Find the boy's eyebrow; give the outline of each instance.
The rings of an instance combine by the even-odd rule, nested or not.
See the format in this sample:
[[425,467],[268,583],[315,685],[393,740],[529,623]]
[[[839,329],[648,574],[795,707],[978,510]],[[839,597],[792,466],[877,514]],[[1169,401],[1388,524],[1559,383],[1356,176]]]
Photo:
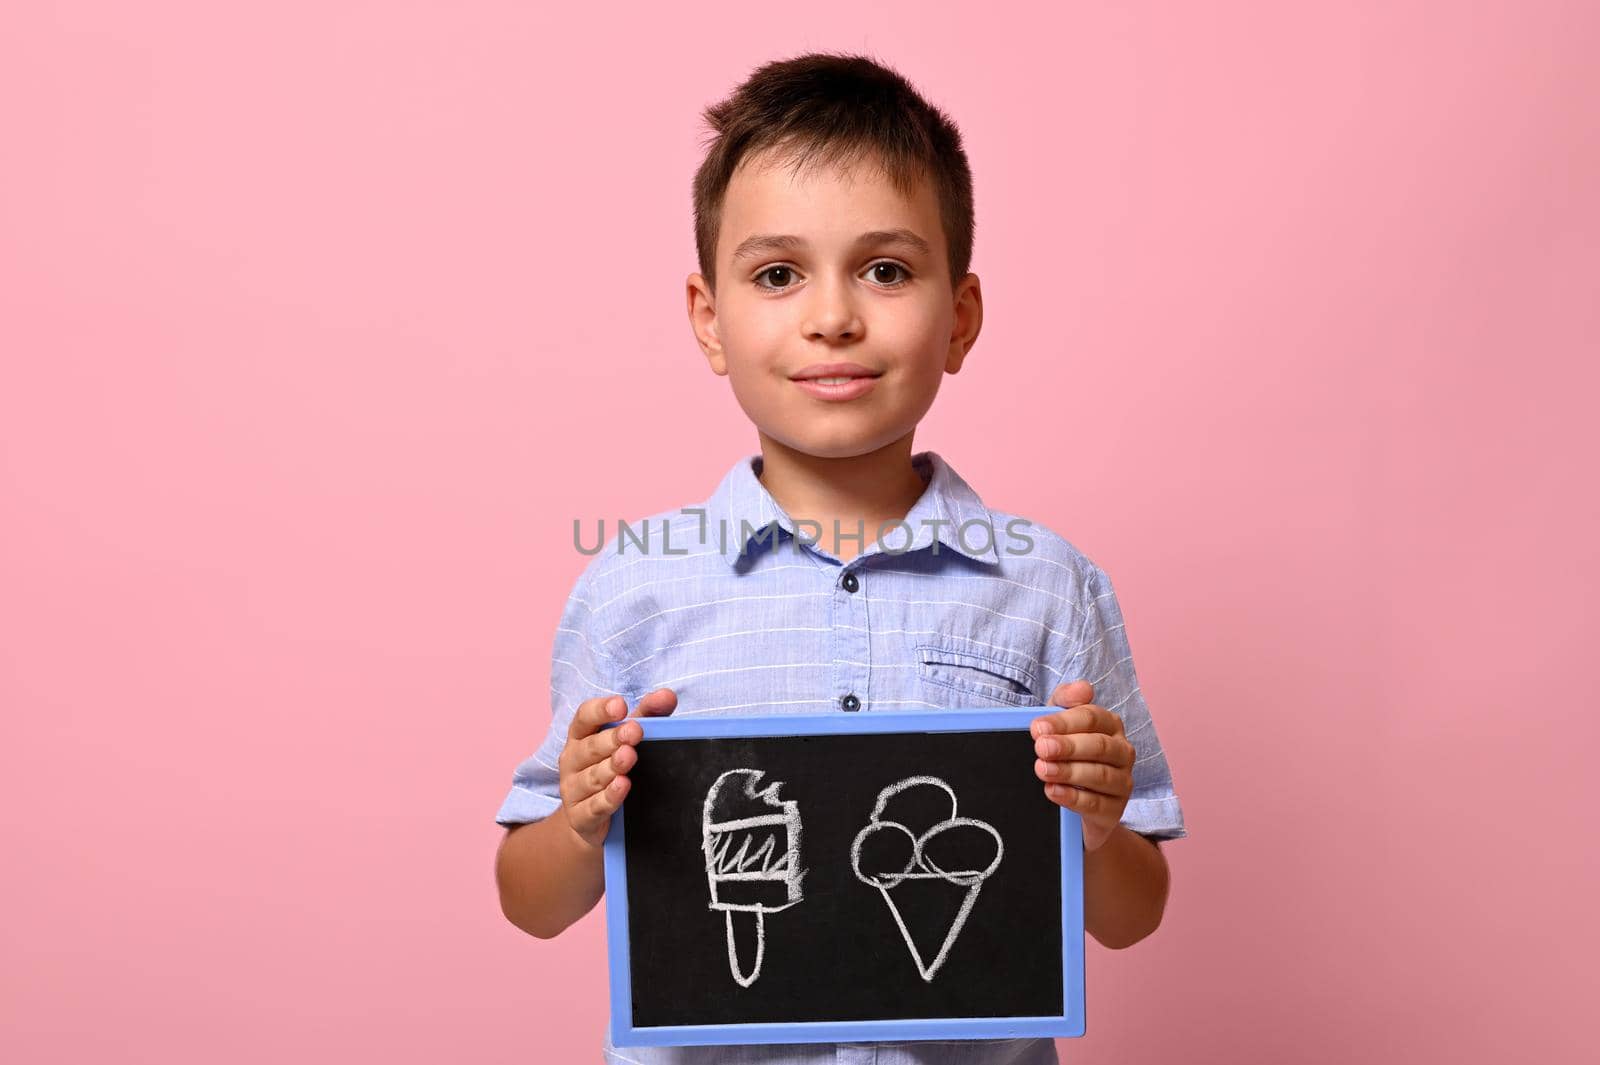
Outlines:
[[[732,258],[735,262],[744,258],[752,258],[769,252],[789,252],[805,248],[808,244],[803,238],[791,235],[757,234],[741,242],[733,253]],[[903,227],[894,229],[868,231],[857,237],[855,243],[857,247],[868,245],[901,245],[924,255],[930,255],[932,249],[928,242],[911,230]]]

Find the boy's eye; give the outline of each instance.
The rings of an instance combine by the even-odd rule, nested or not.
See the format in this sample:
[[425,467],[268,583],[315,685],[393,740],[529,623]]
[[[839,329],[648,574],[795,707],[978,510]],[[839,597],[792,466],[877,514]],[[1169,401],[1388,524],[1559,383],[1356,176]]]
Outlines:
[[900,281],[884,281],[884,287],[896,287],[904,282],[904,278],[909,278],[909,271],[898,263],[890,261],[884,261],[873,264],[869,269],[869,273],[874,275],[875,280],[884,280],[878,271],[887,271],[892,275],[896,272],[904,276]]
[[774,289],[780,289],[792,287],[788,282],[792,273],[790,268],[782,266],[768,267],[757,275],[758,283],[761,277],[773,276],[779,278],[786,283],[774,285],[757,284],[759,288]]
[[[904,285],[911,275],[909,270],[897,262],[886,260],[873,263],[866,271],[880,288],[891,289]],[[766,267],[755,276],[757,289],[774,293],[793,287],[793,268],[781,265]],[[886,280],[883,275],[887,273],[892,276],[897,273],[902,276],[894,280]],[[777,283],[763,283],[762,278],[768,278]]]

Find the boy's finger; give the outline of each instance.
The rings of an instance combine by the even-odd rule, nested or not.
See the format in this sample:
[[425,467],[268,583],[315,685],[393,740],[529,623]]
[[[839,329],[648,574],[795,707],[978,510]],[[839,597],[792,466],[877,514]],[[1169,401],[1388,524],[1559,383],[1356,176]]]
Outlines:
[[620,747],[635,744],[642,738],[642,730],[638,722],[625,721],[613,728],[608,728],[568,744],[577,767],[585,767],[607,759]]
[[633,716],[661,716],[670,715],[677,706],[677,696],[671,688],[658,688],[641,697],[635,705]]
[[582,801],[606,787],[619,773],[612,759],[607,758],[592,765],[578,773],[574,793],[574,801]]
[[1035,753],[1040,759],[1054,761],[1077,761],[1106,764],[1120,768],[1130,768],[1136,760],[1136,752],[1131,743],[1121,736],[1100,732],[1081,732],[1072,734],[1046,734],[1035,738]]
[[627,776],[619,774],[612,779],[605,788],[578,804],[578,808],[585,821],[598,825],[606,822],[621,804],[631,782]]
[[580,836],[587,839],[593,835],[599,826],[588,811],[589,804],[587,799],[583,800],[572,799],[567,802],[564,809],[567,820],[575,832]]
[[1089,790],[1061,784],[1050,783],[1044,785],[1044,790],[1048,798],[1057,804],[1071,809],[1082,816],[1091,817],[1105,812],[1118,799]]
[[1091,705],[1080,705],[1060,712],[1035,718],[1030,725],[1031,734],[1036,738],[1046,735],[1091,732],[1101,732],[1111,734],[1120,734],[1122,730],[1121,718],[1102,707]]
[[603,724],[623,716],[627,706],[620,696],[612,694],[583,701],[570,722],[568,735],[570,740],[580,739],[595,733]]
[[1053,690],[1046,704],[1065,708],[1092,702],[1094,697],[1093,683],[1083,679],[1077,679],[1059,685]]
[[1040,759],[1035,762],[1035,775],[1045,783],[1070,784],[1082,789],[1113,797],[1126,798],[1132,792],[1132,779],[1127,770],[1092,762],[1059,762]]
[[[599,766],[612,766],[617,771],[626,773],[635,763],[638,757],[635,748],[628,743],[617,743],[608,747],[600,748],[591,754],[582,755],[575,763],[575,776],[581,778]],[[607,743],[626,726],[607,730],[599,735],[583,741],[580,745]],[[580,792],[586,796],[605,782],[592,787],[583,787]]]

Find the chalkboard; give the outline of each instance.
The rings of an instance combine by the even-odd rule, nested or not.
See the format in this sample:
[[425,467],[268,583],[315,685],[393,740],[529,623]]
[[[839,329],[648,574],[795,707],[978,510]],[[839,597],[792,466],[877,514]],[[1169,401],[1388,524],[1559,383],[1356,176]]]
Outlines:
[[1030,722],[1053,707],[928,712],[639,719],[643,734],[628,796],[614,817],[604,845],[613,1042],[618,1046],[1072,1036],[1084,1034],[1081,820],[1047,799],[1036,776]]

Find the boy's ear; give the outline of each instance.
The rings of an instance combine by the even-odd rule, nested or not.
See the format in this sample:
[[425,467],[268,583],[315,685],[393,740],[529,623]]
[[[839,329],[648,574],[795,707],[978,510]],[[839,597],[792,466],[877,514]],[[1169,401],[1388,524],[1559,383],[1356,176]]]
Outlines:
[[946,360],[946,372],[952,374],[958,373],[968,353],[975,342],[982,325],[982,302],[979,278],[975,273],[967,273],[953,295],[954,309],[954,323]]
[[700,273],[693,273],[687,278],[686,287],[689,319],[698,344],[707,358],[713,372],[719,375],[727,375],[726,360],[718,337],[714,296],[705,278]]

